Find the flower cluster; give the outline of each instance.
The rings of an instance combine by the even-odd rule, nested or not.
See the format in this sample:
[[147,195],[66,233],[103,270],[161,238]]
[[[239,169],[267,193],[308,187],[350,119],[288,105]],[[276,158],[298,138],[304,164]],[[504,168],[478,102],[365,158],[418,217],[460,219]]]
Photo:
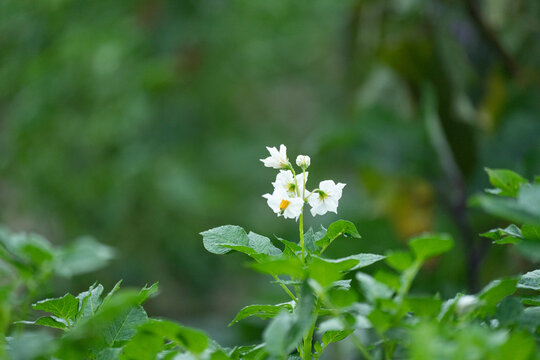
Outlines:
[[293,218],[297,220],[303,211],[304,204],[308,203],[311,207],[310,211],[313,216],[319,215],[323,215],[327,212],[332,212],[337,213],[338,202],[342,195],[342,191],[345,186],[343,183],[336,183],[331,180],[320,181],[319,188],[310,191],[306,189],[306,185],[308,178],[308,173],[306,170],[310,165],[310,157],[306,155],[299,155],[296,160],[296,164],[302,169],[302,173],[297,175],[286,154],[286,147],[282,144],[279,151],[274,147],[267,147],[270,156],[261,160],[265,166],[280,170],[276,177],[276,180],[272,183],[274,190],[272,194],[267,193],[262,196],[267,199],[268,206],[277,214],[286,218]]

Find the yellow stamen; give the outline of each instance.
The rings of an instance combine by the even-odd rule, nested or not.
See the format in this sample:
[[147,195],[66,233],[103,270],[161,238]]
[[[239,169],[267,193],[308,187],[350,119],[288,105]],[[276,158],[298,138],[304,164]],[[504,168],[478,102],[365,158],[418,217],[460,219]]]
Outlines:
[[280,204],[280,210],[282,210],[282,211],[286,209],[290,203],[290,201],[283,199]]

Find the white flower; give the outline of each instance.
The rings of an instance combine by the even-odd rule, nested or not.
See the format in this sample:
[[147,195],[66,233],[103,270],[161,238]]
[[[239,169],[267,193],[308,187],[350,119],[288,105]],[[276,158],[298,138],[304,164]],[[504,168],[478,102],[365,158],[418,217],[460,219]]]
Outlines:
[[313,191],[308,201],[311,207],[312,207],[310,211],[313,216],[318,215],[323,215],[328,211],[332,212],[337,213],[338,202],[342,195],[342,190],[346,185],[342,183],[335,184],[333,180],[327,180],[320,182],[318,190]]
[[458,314],[462,315],[469,312],[474,309],[479,305],[479,301],[477,297],[472,295],[462,295],[457,301],[455,309]]
[[266,147],[270,154],[270,156],[264,159],[260,159],[266,167],[271,167],[275,169],[285,169],[290,166],[289,161],[286,154],[286,146],[281,143],[279,151],[274,147]]
[[310,157],[306,155],[298,155],[296,159],[296,162],[297,166],[298,166],[304,170],[308,168],[310,165]]
[[267,204],[278,216],[282,215],[286,218],[293,218],[297,220],[301,213],[304,202],[300,197],[296,197],[290,196],[288,192],[281,188],[275,188],[273,194],[266,194],[262,196],[267,199]]
[[307,181],[308,177],[308,172],[296,175],[296,182],[292,171],[288,170],[282,170],[277,174],[275,182],[272,183],[275,189],[282,189],[286,191],[290,196],[298,196],[302,198],[307,197],[310,193],[306,189],[304,193],[304,185]]

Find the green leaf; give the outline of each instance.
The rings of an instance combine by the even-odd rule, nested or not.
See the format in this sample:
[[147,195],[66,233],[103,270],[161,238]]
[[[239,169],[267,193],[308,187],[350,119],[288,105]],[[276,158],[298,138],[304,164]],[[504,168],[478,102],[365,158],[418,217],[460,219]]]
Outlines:
[[521,276],[517,285],[518,288],[523,288],[536,290],[540,290],[540,269],[539,269],[527,273]]
[[265,261],[258,263],[250,264],[251,267],[260,272],[275,275],[285,274],[300,279],[304,278],[304,274],[303,265],[300,259],[296,257],[283,257],[278,259],[274,258],[270,258]]
[[425,234],[415,237],[409,241],[409,247],[411,248],[417,259],[423,261],[427,259],[441,254],[448,251],[453,247],[454,243],[450,235],[446,234]]
[[270,239],[264,236],[251,232],[248,234],[249,242],[249,247],[255,251],[260,254],[265,254],[271,256],[282,256],[282,251],[273,245]]
[[528,224],[524,224],[521,229],[522,236],[527,240],[529,241],[540,242],[540,226],[537,226]]
[[494,243],[501,244],[507,244],[512,243],[514,244],[519,242],[523,239],[521,230],[516,225],[512,224],[504,229],[498,228],[479,235],[485,237],[492,239]]
[[301,247],[299,244],[277,237],[278,240],[284,244],[286,248],[290,249],[292,252],[293,253],[299,252],[301,251]]
[[491,184],[497,188],[497,191],[489,191],[492,193],[503,196],[517,196],[521,185],[529,182],[518,174],[510,170],[504,169],[492,169],[486,168],[489,178]]
[[505,298],[497,305],[496,316],[500,323],[504,326],[515,324],[522,315],[524,308],[521,303],[519,299],[510,296]]
[[386,254],[386,263],[391,267],[400,272],[405,270],[409,268],[413,263],[413,259],[410,253],[406,251],[392,251]]
[[442,305],[442,300],[437,297],[413,297],[409,296],[404,299],[405,305],[408,310],[409,311],[420,317],[435,318],[440,312]]
[[94,271],[104,267],[115,256],[113,248],[103,244],[90,237],[82,237],[77,239],[72,243],[60,250],[55,259],[54,269],[58,275],[69,277]]
[[140,305],[126,309],[115,316],[112,320],[103,330],[103,335],[107,344],[112,347],[117,342],[129,340],[135,335],[137,326],[145,323],[148,319],[147,315],[144,309]]
[[508,296],[513,294],[516,290],[518,282],[518,278],[506,278],[504,279],[494,280],[481,290],[478,296],[479,299],[484,301],[484,309],[489,313],[494,313],[496,309],[497,304],[503,299]]
[[159,335],[162,337],[174,342],[180,346],[193,353],[198,354],[202,353],[208,346],[209,340],[206,334],[199,330],[184,326],[168,320],[149,319],[149,321],[140,327],[140,331],[145,331],[154,333]]
[[147,330],[142,327],[140,327],[137,332],[129,342],[122,348],[122,359],[137,360],[156,359],[159,352],[161,351],[165,341],[163,337]]
[[474,198],[473,203],[477,204],[482,207],[485,211],[495,216],[521,224],[527,223],[531,225],[540,226],[540,184],[528,185],[521,186],[517,199],[511,198],[504,198],[489,196],[478,196]]
[[62,329],[64,329],[63,330],[67,328],[67,324],[66,320],[53,316],[44,316],[46,317],[41,317],[34,321],[20,321],[16,323],[26,324],[39,325],[53,328]]
[[105,348],[97,354],[95,360],[118,360],[121,354],[123,349],[121,348]]
[[323,228],[319,232],[314,232],[313,228],[310,227],[308,231],[304,234],[304,241],[306,249],[311,253],[318,253],[319,250],[316,244],[316,242],[320,240],[325,236],[326,232],[327,231]]
[[348,237],[357,238],[357,239],[361,238],[354,224],[351,222],[344,220],[338,220],[330,225],[324,237],[319,240],[315,241],[316,245],[321,248],[321,253],[338,237],[342,235]]
[[533,337],[529,334],[525,332],[521,331],[510,331],[508,340],[501,346],[497,350],[495,356],[495,360],[505,360],[509,359],[516,360],[525,360],[529,359],[534,358],[535,348],[535,341]]
[[394,291],[384,284],[377,281],[372,277],[364,273],[358,272],[356,276],[364,295],[369,302],[374,303],[379,299],[389,299],[393,295]]
[[40,310],[51,313],[55,316],[66,320],[75,319],[78,312],[79,301],[71,294],[67,293],[67,294],[60,298],[47,299],[39,301],[31,306],[36,310]]
[[323,343],[326,345],[344,340],[346,338],[354,331],[354,329],[350,329],[348,330],[340,330],[328,331],[323,334],[322,339]]
[[79,301],[79,309],[77,319],[93,316],[96,312],[101,304],[101,295],[104,289],[101,284],[94,285],[89,288],[89,290],[79,294],[77,298]]
[[297,345],[312,325],[315,320],[313,310],[315,305],[312,293],[305,283],[301,289],[301,294],[299,302],[296,307],[294,313],[290,314],[287,310],[283,310],[274,317],[269,325],[265,330],[263,334],[263,338],[265,342],[265,349],[269,354],[282,357],[289,354]]
[[340,263],[325,259],[317,257],[313,257],[308,267],[309,277],[314,280],[324,290],[336,281],[341,279],[343,270],[348,268],[352,268],[355,264],[355,260],[348,260]]
[[225,254],[231,250],[223,245],[236,245],[249,247],[250,243],[250,239],[242,227],[231,225],[225,225],[220,227],[214,228],[200,233],[203,237],[203,244],[207,251],[216,254]]
[[138,303],[141,304],[144,302],[149,298],[154,296],[158,293],[159,289],[158,287],[158,283],[157,282],[148,287],[146,286],[141,289],[139,293]]
[[234,319],[230,322],[228,326],[231,326],[244,319],[251,316],[255,316],[263,319],[275,317],[280,311],[284,310],[288,310],[292,313],[293,305],[292,301],[285,303],[274,305],[250,305],[243,308],[238,313]]

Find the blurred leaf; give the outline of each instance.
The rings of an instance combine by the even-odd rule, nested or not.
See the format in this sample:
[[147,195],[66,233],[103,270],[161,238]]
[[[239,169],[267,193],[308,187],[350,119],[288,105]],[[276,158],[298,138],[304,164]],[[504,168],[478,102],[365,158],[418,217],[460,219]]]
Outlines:
[[494,243],[501,244],[507,244],[511,243],[513,244],[517,243],[521,241],[523,237],[520,229],[516,225],[512,224],[507,227],[508,228],[502,229],[500,228],[494,229],[479,235],[485,237],[492,239]]
[[302,279],[304,276],[303,264],[302,264],[301,260],[296,257],[283,257],[279,259],[269,258],[266,262],[256,263],[250,264],[251,267],[260,272],[269,274],[274,275],[278,275],[282,274],[289,275],[296,278]]
[[506,297],[513,294],[516,290],[518,282],[518,278],[504,278],[506,279],[495,280],[491,282],[480,291],[478,295],[479,299],[484,301],[484,307],[488,313],[494,313],[496,308],[497,304]]
[[451,237],[447,234],[425,234],[415,237],[409,241],[409,246],[415,254],[418,260],[423,261],[431,257],[436,256],[448,251],[453,248],[454,243]]
[[386,263],[393,268],[398,271],[403,271],[410,267],[413,263],[413,259],[410,253],[406,251],[390,251],[386,256]]
[[375,303],[379,299],[389,299],[393,295],[394,291],[384,284],[377,281],[372,277],[364,273],[359,272],[355,274],[358,281],[363,292],[363,294],[370,303]]
[[521,185],[529,182],[518,174],[510,170],[502,169],[491,169],[487,168],[485,169],[489,176],[490,183],[497,188],[497,191],[490,191],[491,193],[503,196],[508,196],[515,197],[518,193]]
[[146,323],[139,327],[139,331],[144,332],[150,332],[159,335],[164,338],[174,342],[187,350],[196,354],[202,353],[208,346],[209,340],[205,333],[199,330],[177,324],[177,323],[167,320],[150,319]]
[[72,243],[66,246],[59,251],[55,260],[55,270],[59,275],[68,277],[95,271],[105,266],[114,256],[114,252],[112,248],[102,244],[90,237],[82,237],[77,239]]
[[517,285],[518,288],[523,288],[536,290],[540,290],[540,270],[535,270],[530,272],[529,272],[521,276]]

